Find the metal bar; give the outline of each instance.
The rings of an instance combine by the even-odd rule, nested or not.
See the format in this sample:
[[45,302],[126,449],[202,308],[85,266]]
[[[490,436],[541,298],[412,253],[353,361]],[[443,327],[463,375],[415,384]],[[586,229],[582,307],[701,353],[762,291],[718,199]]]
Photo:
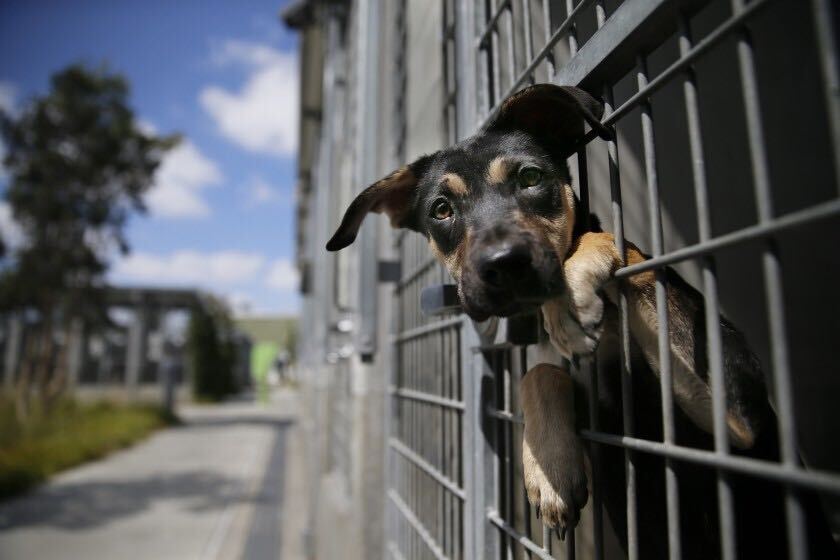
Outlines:
[[[706,256],[702,263],[703,286],[707,344],[709,377],[711,385],[715,449],[718,453],[727,454],[729,449],[726,417],[723,352],[715,263],[712,256]],[[685,71],[683,83],[696,206],[700,242],[711,240],[711,224],[706,176],[695,75],[691,68]],[[734,560],[736,556],[736,525],[731,484],[725,471],[717,469],[717,486],[722,560]],[[688,16],[680,14],[679,46],[681,57],[691,49],[690,22]]]
[[465,491],[417,453],[396,438],[389,438],[388,445],[410,462],[441,485],[454,495],[462,500],[466,499]]
[[[378,108],[380,104],[379,70],[376,58],[380,48],[380,0],[364,0],[357,3],[357,20],[359,28],[356,38],[358,56],[356,60],[357,74],[355,91],[357,111],[355,116],[356,138],[353,148],[354,170],[353,179],[360,188],[375,181],[377,177],[377,160],[375,151],[368,148],[378,143]],[[359,325],[354,341],[359,355],[372,356],[377,351],[378,307],[377,261],[378,257],[379,224],[370,221],[360,229],[358,242],[359,280],[357,288]]]
[[436,405],[446,408],[458,410],[464,410],[465,404],[461,401],[443,397],[430,393],[408,389],[392,387],[389,392],[395,396]]
[[545,45],[542,50],[546,51],[543,57],[547,63],[547,76],[549,82],[553,81],[556,70],[554,57],[551,49],[550,42],[552,37],[550,13],[550,0],[542,0],[543,24]]
[[553,33],[548,41],[513,82],[504,95],[496,100],[494,105],[485,117],[483,127],[493,118],[500,108],[503,101],[517,90],[533,73],[537,67],[546,57],[559,40],[563,38],[569,29],[573,24],[578,14],[585,9],[593,4],[594,0],[582,0],[573,11],[560,25]]
[[505,341],[504,342],[500,342],[488,344],[482,344],[478,346],[473,347],[472,351],[476,353],[483,352],[487,353],[507,350],[517,347],[514,343]]
[[[568,38],[570,56],[573,57],[578,53],[578,45],[576,29],[576,24],[572,21],[567,34],[567,40]],[[565,0],[566,8],[567,20],[575,10],[574,0]]]
[[[533,57],[533,38],[532,21],[530,5],[530,0],[522,0],[521,6],[523,17],[524,44],[526,61],[531,61]],[[533,82],[533,75],[531,75],[529,79],[532,84]]]
[[[462,483],[467,499],[461,506],[453,532],[456,557],[477,558],[484,550],[483,541],[479,541],[482,524],[473,526],[472,520],[478,519],[476,483],[480,473],[474,465],[479,456],[476,450],[476,440],[481,429],[475,421],[480,414],[481,407],[475,403],[476,396],[480,394],[480,384],[477,392],[475,385],[481,379],[473,375],[473,355],[462,348],[478,343],[474,328],[452,330],[453,354],[457,379],[453,380],[451,397],[460,396],[465,405],[463,416],[451,418],[454,444],[460,448],[460,457],[455,450],[454,477]],[[482,92],[475,72],[477,52],[472,48],[476,22],[480,9],[474,2],[457,2],[455,19],[456,31],[456,41],[455,72],[458,82],[456,90],[456,131],[459,140],[473,131],[477,113],[477,107],[486,91]]]
[[516,414],[489,406],[485,407],[485,414],[488,416],[496,419],[514,424],[524,425],[524,417],[520,414]]
[[[494,28],[490,36],[490,50],[492,73],[491,79],[492,87],[492,95],[489,97],[490,103],[495,104],[499,103],[500,99],[499,97],[501,89],[500,67],[499,40],[498,30]],[[495,10],[496,0],[490,0],[491,9]]]
[[639,263],[627,266],[617,270],[614,275],[618,278],[625,278],[643,272],[697,257],[703,256],[727,247],[746,242],[768,238],[783,231],[815,222],[840,216],[840,200],[835,200],[815,205],[800,211],[793,212],[778,218],[773,218],[743,229],[673,251],[658,257],[654,257]]
[[[614,123],[669,82],[673,77],[691,64],[701,55],[736,31],[748,20],[774,0],[754,0],[741,11],[731,17],[695,45],[692,49],[649,82],[644,89],[640,89],[606,118],[601,122],[606,125]],[[573,76],[558,76],[558,81],[562,83],[566,80],[573,81]]]
[[[525,534],[530,537],[533,533],[531,509],[528,497],[527,489],[523,479],[520,488],[520,495],[522,499],[525,528]],[[527,372],[528,367],[527,346],[521,345],[517,354],[518,358],[516,367],[517,375],[515,382],[519,388],[521,384],[523,378]],[[526,549],[526,554],[529,559],[533,558],[531,551]],[[523,438],[520,438],[520,452],[523,443],[524,433],[523,429]],[[521,451],[516,464],[521,464]],[[536,524],[542,527],[542,523],[538,520]],[[522,475],[524,479],[524,466]]]
[[834,27],[835,15],[830,0],[812,0],[814,25],[815,27],[824,85],[826,110],[828,114],[828,124],[831,138],[836,186],[840,192],[840,71],[838,63],[836,31]]
[[506,19],[507,45],[508,73],[509,81],[512,82],[515,80],[516,67],[515,56],[515,43],[513,19],[513,4],[511,1],[506,9],[507,15]]
[[[673,383],[671,367],[671,353],[669,337],[669,319],[667,299],[667,283],[664,269],[655,269],[655,283],[659,372],[662,407],[663,434],[665,443],[672,444],[675,438],[674,423]],[[651,227],[651,245],[654,257],[660,257],[664,251],[663,232],[662,230],[651,104],[647,98],[641,105],[641,118],[645,172],[648,192],[649,216]],[[665,465],[666,477],[666,494],[669,556],[673,560],[681,559],[681,545],[679,521],[679,498],[677,474],[670,459],[666,457]],[[645,57],[639,56],[637,77],[638,89],[643,90],[648,83]]]
[[[774,238],[769,238],[762,257],[771,344],[771,357],[775,388],[776,411],[778,420],[782,462],[790,467],[798,462],[798,448],[785,324],[780,255]],[[760,224],[773,219],[772,198],[755,68],[750,33],[743,26],[739,31],[737,49],[753,179]],[[795,560],[806,560],[808,553],[805,514],[801,498],[790,486],[785,491],[789,556]],[[737,14],[746,11],[742,0],[732,0],[732,11]]]
[[549,527],[545,525],[542,525],[542,539],[543,545],[542,547],[545,552],[550,555],[552,552],[551,531]]
[[[618,298],[619,323],[621,342],[621,381],[623,430],[625,435],[634,435],[634,406],[632,376],[632,361],[629,320],[629,305],[625,287],[622,283],[619,287]],[[613,139],[607,141],[609,164],[611,200],[611,211],[613,219],[614,240],[617,252],[620,256],[622,267],[626,262],[622,194],[618,161],[617,136],[614,132]],[[628,560],[638,560],[638,533],[636,516],[637,508],[636,481],[635,463],[632,450],[624,449],[624,456],[626,487],[627,549]],[[605,118],[611,113],[613,104],[612,88],[605,88]],[[585,150],[581,150],[580,155],[585,155]],[[580,164],[585,169],[585,164]]]
[[706,466],[723,469],[822,492],[840,495],[840,474],[824,471],[788,466],[770,461],[731,455],[723,455],[710,451],[625,436],[582,430],[581,435],[585,438],[609,445],[628,448],[641,452],[649,453]]
[[449,8],[452,3],[448,0],[442,0],[443,8],[443,66],[444,88],[444,101],[445,125],[447,129],[448,136],[446,140],[448,145],[454,144],[458,138],[458,131],[459,125],[457,115],[458,72],[455,68],[451,68],[451,63],[457,63],[456,55],[452,55],[452,61],[450,61],[450,51],[456,47],[457,16],[453,9],[452,17],[453,21],[449,21],[450,17]]
[[492,15],[476,41],[476,48],[482,48],[491,34],[497,31],[498,22],[505,11],[511,2],[511,0],[502,0],[495,8]]
[[[594,442],[590,442],[589,449],[592,479],[591,483],[591,491],[593,526],[593,555],[596,560],[600,560],[604,557],[603,530],[603,508],[601,495],[602,479],[601,448]],[[583,366],[578,368],[590,382],[588,394],[589,402],[589,428],[596,431],[600,429],[599,410],[600,404],[598,370],[594,356],[582,360]],[[581,210],[586,227],[589,228],[590,202],[586,155],[585,148],[578,151],[579,198],[582,206]],[[612,139],[608,144],[608,162],[611,190],[618,188],[620,178],[619,174],[617,144]],[[599,0],[595,7],[597,26],[601,29],[606,21],[603,1]],[[605,110],[610,111],[613,101],[611,87],[604,85]]]
[[[592,442],[589,451],[592,475],[591,492],[592,505],[594,558],[598,560],[602,559],[604,555],[603,548],[603,510],[601,492],[601,477],[602,469],[600,447],[596,442]],[[597,365],[594,356],[581,359],[583,365],[579,368],[590,382],[588,393],[589,401],[589,427],[595,431],[600,429],[599,414],[599,385]]]
[[[404,153],[406,132],[405,119],[405,97],[406,83],[405,60],[406,45],[405,18],[406,4],[405,0],[398,0],[394,3],[395,53],[391,63],[391,68],[395,75],[393,105],[393,130],[394,146],[392,156],[394,166],[401,164],[404,160]],[[394,438],[403,434],[402,404],[386,392],[386,413],[384,434],[386,438]],[[403,531],[397,515],[390,515],[390,508],[387,508],[385,521],[388,536],[397,542],[391,541],[388,546],[393,558],[401,560],[405,557],[402,552],[406,549]],[[390,385],[397,386],[402,384],[404,373],[403,363],[404,353],[403,345],[393,341],[390,345],[392,351],[386,357],[385,365],[390,381]],[[396,486],[403,487],[398,471],[395,454],[390,446],[383,445],[387,477],[386,482],[386,492],[398,492]],[[399,292],[396,289],[387,310],[390,314],[391,332],[398,332],[404,312]],[[405,237],[393,234],[393,248],[403,265],[403,261],[400,241]]]
[[[530,536],[532,532],[531,513],[530,505],[528,499],[527,493],[527,489],[523,485],[521,489],[520,495],[522,499],[524,510],[525,534]],[[533,557],[530,550],[526,550],[526,554],[529,559]]]
[[[492,70],[492,55],[489,47],[485,46],[478,49],[479,53],[484,52],[480,62],[481,66],[476,79],[476,97],[475,104],[476,110],[473,116],[477,119],[479,114],[483,114],[488,111],[492,103],[492,99],[490,78]],[[477,4],[475,18],[483,23],[487,6],[485,1],[480,1],[475,3]],[[466,39],[471,43],[474,38],[471,36]],[[462,51],[471,51],[472,49],[461,48]]]
[[404,331],[393,338],[394,342],[403,342],[429,334],[444,329],[461,326],[464,322],[464,318],[460,316],[438,321]]
[[398,493],[390,489],[387,494],[398,510],[414,529],[416,533],[423,541],[435,558],[439,560],[447,560],[447,558],[437,544],[425,526],[420,521],[408,505],[403,501]]
[[566,538],[566,558],[574,560],[576,557],[576,539],[575,534],[576,528],[573,528],[568,531]]
[[[508,518],[505,490],[507,486],[508,462],[509,458],[505,449],[505,425],[501,423],[496,423],[493,430],[494,438],[495,461],[498,469],[498,487],[497,494],[492,507],[500,509],[502,518]],[[506,353],[499,352],[492,355],[492,361],[491,365],[495,388],[495,406],[503,410],[506,391],[504,376],[504,367],[501,363]],[[502,534],[502,550],[506,555],[508,560],[512,560],[512,544],[508,535]]]
[[504,519],[499,514],[497,510],[491,510],[487,512],[487,519],[510,538],[517,542],[539,558],[545,560],[554,560],[554,558],[542,548],[525,535],[519,532]]
[[[452,480],[450,458],[447,454],[447,446],[451,437],[448,431],[448,420],[450,415],[455,412],[451,409],[444,406],[434,411],[437,424],[437,430],[436,445],[439,469],[448,479]],[[451,525],[451,520],[454,516],[454,505],[448,498],[448,493],[438,487],[438,513],[437,517],[440,528],[440,539],[443,550],[452,557],[452,541],[449,529]],[[447,361],[450,356],[447,352],[450,334],[446,331],[440,331],[439,363],[440,371],[436,388],[437,394],[442,398],[449,400],[447,389],[447,381],[452,376]],[[457,479],[456,484],[463,488]],[[444,0],[445,8],[448,0]]]
[[[506,504],[508,512],[508,517],[514,524],[516,519],[514,481],[513,454],[513,425],[509,423],[502,424],[504,437],[504,464],[506,476],[505,483]],[[504,354],[504,360],[505,366],[503,366],[502,375],[505,379],[505,405],[507,409],[511,409],[513,376],[511,351]],[[510,545],[508,556],[510,560],[514,559],[514,547]]]

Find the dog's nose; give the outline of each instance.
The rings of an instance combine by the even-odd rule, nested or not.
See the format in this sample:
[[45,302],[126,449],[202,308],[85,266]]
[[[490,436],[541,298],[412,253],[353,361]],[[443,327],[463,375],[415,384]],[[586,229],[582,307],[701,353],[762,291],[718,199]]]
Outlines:
[[531,256],[529,248],[523,244],[506,244],[489,249],[481,256],[477,265],[480,278],[487,284],[496,288],[512,287],[518,278],[531,267]]

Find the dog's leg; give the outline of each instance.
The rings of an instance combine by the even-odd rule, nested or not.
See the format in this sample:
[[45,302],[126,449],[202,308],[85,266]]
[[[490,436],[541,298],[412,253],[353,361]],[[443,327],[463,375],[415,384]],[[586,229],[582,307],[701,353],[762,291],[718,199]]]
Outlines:
[[[702,295],[669,270],[667,297],[669,341],[675,401],[700,429],[711,432],[713,428],[711,394],[705,357],[705,319]],[[581,349],[594,348],[600,338],[604,306],[603,297],[617,301],[617,285],[612,281],[614,272],[622,263],[611,234],[590,232],[581,236],[564,264],[564,273],[568,291],[569,313],[585,336],[583,341],[572,345],[579,354]],[[741,334],[721,317],[727,411],[726,420],[731,442],[738,447],[747,448],[753,445],[762,420],[767,399],[758,362],[748,348]],[[627,278],[624,282],[628,298],[630,327],[650,366],[658,374],[660,370],[658,347],[658,326],[654,272],[648,271]],[[627,242],[627,264],[642,262],[647,258],[631,243]]]
[[539,364],[528,371],[521,382],[520,391],[525,424],[523,443],[523,454],[524,480],[529,501],[536,509],[544,524],[558,528],[562,533],[576,526],[580,511],[586,503],[588,497],[583,448],[575,429],[575,415],[572,378],[564,369],[548,364]]

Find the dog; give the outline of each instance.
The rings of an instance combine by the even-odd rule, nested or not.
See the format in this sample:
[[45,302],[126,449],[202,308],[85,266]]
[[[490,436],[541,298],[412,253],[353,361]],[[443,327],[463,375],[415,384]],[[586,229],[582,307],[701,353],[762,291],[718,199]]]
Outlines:
[[[394,227],[412,229],[427,237],[431,250],[453,276],[464,311],[476,322],[540,310],[551,344],[568,359],[598,355],[600,430],[622,434],[618,308],[620,292],[626,296],[631,342],[634,436],[662,442],[662,430],[655,272],[645,271],[618,282],[612,274],[620,267],[642,262],[649,257],[628,241],[623,255],[617,251],[614,237],[581,216],[566,159],[582,148],[587,126],[604,140],[613,135],[601,122],[603,104],[579,88],[540,84],[527,88],[505,100],[491,122],[479,133],[453,146],[422,157],[372,184],[353,200],[326,248],[333,252],[352,244],[367,213],[385,213]],[[586,451],[577,432],[577,418],[588,417],[580,387],[563,367],[542,363],[529,370],[522,379],[520,393],[524,419],[523,472],[528,499],[545,525],[564,531],[575,527],[589,494]],[[670,269],[665,270],[676,442],[682,445],[713,450],[713,420],[711,390],[706,354],[704,302],[702,295]],[[721,316],[727,439],[735,454],[778,461],[778,437],[761,366],[740,332]],[[739,558],[785,558],[787,551],[783,494],[778,484],[730,473],[728,479],[732,494]],[[690,464],[673,464],[679,476],[680,528],[683,558],[716,558],[720,553],[715,470]],[[639,558],[665,558],[668,554],[664,459],[653,454],[635,453]],[[623,449],[602,445],[599,463],[603,466],[602,502],[622,545],[627,543],[625,483]],[[837,553],[816,497],[804,492],[811,558],[830,557]]]

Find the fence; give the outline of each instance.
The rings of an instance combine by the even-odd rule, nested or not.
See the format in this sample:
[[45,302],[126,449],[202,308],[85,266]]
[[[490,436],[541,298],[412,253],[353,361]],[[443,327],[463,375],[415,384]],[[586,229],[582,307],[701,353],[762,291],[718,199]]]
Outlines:
[[[446,283],[446,275],[416,235],[397,234],[396,244],[404,274],[395,288],[396,333],[390,392],[391,428],[389,438],[387,551],[395,558],[621,557],[618,541],[626,539],[627,557],[640,558],[636,517],[639,495],[636,465],[641,454],[663,457],[668,521],[661,529],[669,558],[685,557],[679,524],[680,504],[680,465],[690,465],[716,473],[720,557],[736,558],[738,534],[731,489],[733,473],[770,480],[784,487],[789,557],[808,558],[808,534],[802,502],[803,489],[840,495],[838,466],[802,468],[798,452],[806,447],[798,435],[815,427],[814,415],[829,414],[830,406],[813,412],[799,427],[796,420],[808,416],[795,390],[797,381],[837,390],[824,372],[803,379],[805,363],[830,353],[826,337],[804,344],[792,325],[802,325],[801,310],[791,312],[792,285],[797,293],[816,269],[798,270],[797,243],[809,243],[809,252],[821,250],[808,237],[824,233],[836,241],[840,153],[836,46],[830,2],[796,3],[765,0],[721,2],[649,0],[603,1],[493,0],[473,3],[443,0],[440,34],[444,81],[442,104],[449,142],[469,135],[490,119],[506,96],[531,83],[548,81],[584,87],[607,102],[603,122],[617,131],[616,141],[593,141],[570,162],[583,208],[597,210],[623,253],[624,234],[643,246],[653,258],[617,271],[618,278],[655,271],[660,353],[663,439],[651,441],[634,437],[632,379],[626,299],[619,304],[623,356],[620,400],[624,422],[616,432],[601,428],[599,414],[599,388],[605,382],[593,358],[574,365],[573,375],[586,388],[590,414],[581,433],[590,445],[593,474],[588,518],[562,543],[544,529],[527,502],[521,478],[521,418],[516,387],[525,370],[550,354],[535,317],[476,325],[445,308],[420,311],[422,289]],[[675,266],[704,293],[709,374],[713,394],[714,449],[701,449],[678,443],[675,435],[664,267]],[[722,308],[744,328],[764,362],[778,419],[782,455],[779,464],[731,455],[726,436],[722,345],[718,316]],[[813,72],[807,97],[820,108],[783,119],[767,111],[778,108],[790,84],[774,84],[766,39],[776,32],[793,59]],[[626,529],[620,531],[603,516],[601,499],[608,449],[618,449],[624,458],[619,467],[609,464],[609,476],[626,484]],[[811,193],[797,197],[780,182],[807,174]],[[738,304],[743,288],[733,276],[753,273],[760,270],[751,287],[754,293]],[[813,159],[790,143],[801,140],[818,152]],[[711,140],[722,139],[737,157],[727,157]],[[835,427],[812,433],[811,442],[834,434]],[[790,110],[801,108],[804,100],[788,98]],[[725,106],[703,94],[726,96]],[[781,153],[794,160],[781,165],[775,160]],[[825,272],[837,280],[836,262]],[[397,34],[405,24],[404,13],[397,20]]]

